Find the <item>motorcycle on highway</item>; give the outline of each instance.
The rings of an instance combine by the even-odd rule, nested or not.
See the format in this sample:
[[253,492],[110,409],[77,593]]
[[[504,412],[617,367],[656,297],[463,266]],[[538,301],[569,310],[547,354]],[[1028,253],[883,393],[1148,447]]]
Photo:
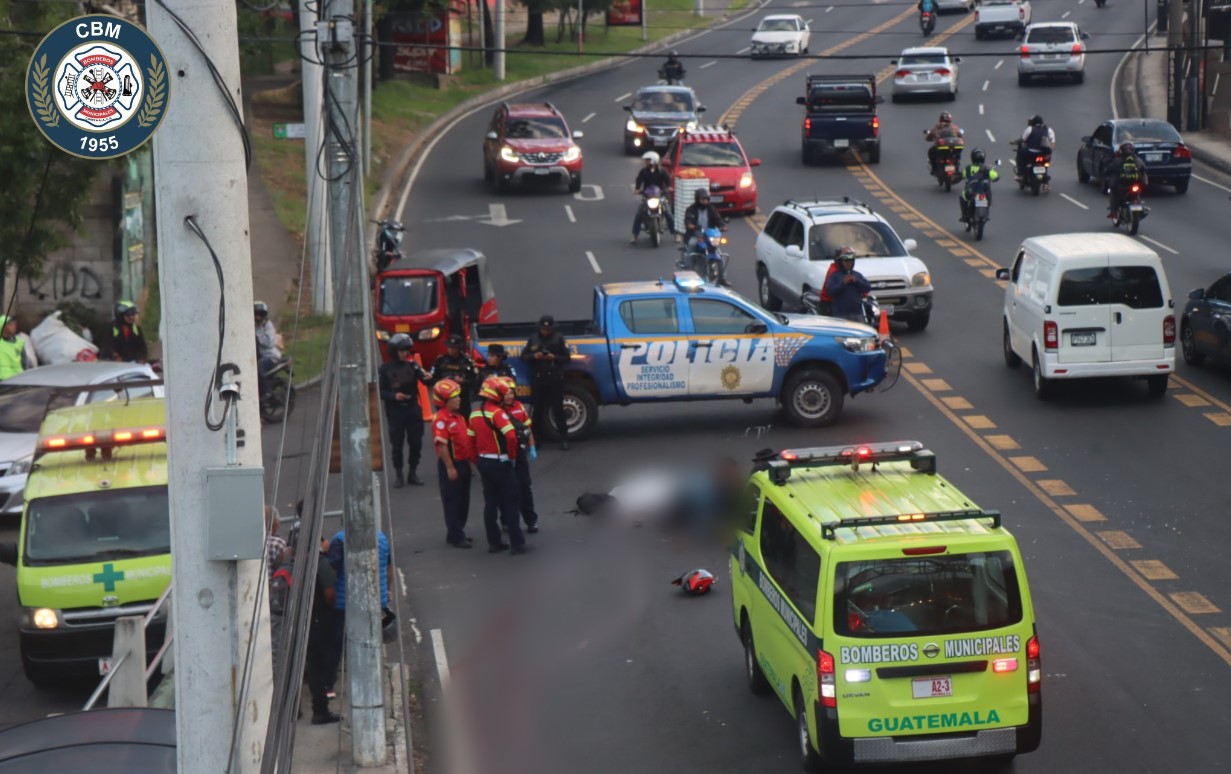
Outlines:
[[920,15],[920,27],[923,34],[926,37],[930,36],[934,30],[936,23],[936,15],[934,11],[922,11]]
[[662,235],[668,230],[665,200],[660,187],[651,185],[646,187],[642,192],[639,207],[641,211],[641,219],[653,247],[659,247]]
[[937,180],[938,185],[942,186],[946,192],[950,191],[953,185],[961,182],[961,157],[963,150],[963,145],[959,137],[957,142],[949,142],[949,144],[935,146],[930,163],[932,176]]
[[262,375],[266,388],[259,397],[259,416],[264,423],[275,423],[283,421],[294,405],[296,395],[292,380],[292,358],[283,357],[268,367]]
[[680,246],[681,257],[677,264],[680,269],[693,270],[711,284],[718,285],[726,285],[725,272],[729,257],[720,247],[728,242],[721,230],[715,227],[707,227],[698,237],[695,245],[690,249],[687,244]]
[[[1051,148],[1025,148],[1025,154],[1019,153],[1017,159],[1025,158],[1025,164],[1020,166],[1015,162],[1015,172],[1020,190],[1030,189],[1033,194],[1037,196],[1042,191],[1048,191],[1050,187],[1050,169],[1052,153]],[[1021,151],[1024,143],[1021,139],[1009,141],[1011,145]]]
[[376,237],[376,268],[378,273],[383,271],[392,263],[404,257],[400,250],[405,228],[400,222],[391,220],[371,221],[380,227]]
[[[828,316],[829,310],[826,303],[822,301],[819,293],[810,289],[801,295],[800,306],[804,313],[814,315],[824,315]],[[864,323],[874,328],[878,328],[882,309],[874,296],[870,294],[865,294],[862,299]],[[883,310],[887,315],[892,313],[892,307],[887,307]]]
[[1142,199],[1144,191],[1144,185],[1140,182],[1136,181],[1128,184],[1121,203],[1113,218],[1113,227],[1118,228],[1122,225],[1128,226],[1130,236],[1138,233],[1140,221],[1149,214],[1149,209],[1144,203]]

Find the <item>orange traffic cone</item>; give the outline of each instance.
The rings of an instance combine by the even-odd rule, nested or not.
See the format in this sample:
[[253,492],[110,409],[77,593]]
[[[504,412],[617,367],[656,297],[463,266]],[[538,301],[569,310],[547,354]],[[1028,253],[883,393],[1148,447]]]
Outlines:
[[887,313],[882,309],[880,312],[878,332],[880,337],[887,340],[890,336],[889,325]]

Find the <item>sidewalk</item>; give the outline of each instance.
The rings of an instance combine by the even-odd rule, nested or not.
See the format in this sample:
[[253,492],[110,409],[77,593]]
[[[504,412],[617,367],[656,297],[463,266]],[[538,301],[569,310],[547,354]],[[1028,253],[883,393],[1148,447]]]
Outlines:
[[[1167,115],[1167,70],[1166,35],[1155,35],[1148,41],[1150,52],[1140,51],[1129,56],[1124,62],[1114,86],[1115,112],[1123,117],[1144,117],[1165,119]],[[1231,136],[1207,130],[1181,133],[1195,160],[1231,176]]]

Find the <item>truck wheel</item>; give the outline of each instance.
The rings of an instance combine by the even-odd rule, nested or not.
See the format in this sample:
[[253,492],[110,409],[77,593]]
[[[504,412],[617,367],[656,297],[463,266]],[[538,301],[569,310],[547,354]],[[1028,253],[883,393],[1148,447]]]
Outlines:
[[833,424],[841,412],[844,399],[844,394],[837,378],[823,370],[817,369],[804,369],[788,379],[783,389],[781,401],[790,421],[797,426],[808,427],[821,427]]
[[1169,374],[1162,374],[1147,376],[1146,379],[1149,396],[1153,398],[1160,398],[1164,396],[1168,388]]
[[[578,440],[584,440],[592,434],[598,420],[598,404],[591,392],[581,383],[570,381],[566,381],[563,388],[565,417],[568,428],[568,438]],[[544,422],[543,426],[549,426],[551,422]]]
[[1205,359],[1205,355],[1198,350],[1195,343],[1195,338],[1190,325],[1186,323],[1181,327],[1181,342],[1183,358],[1186,363],[1193,366],[1198,366],[1202,365]]
[[1084,184],[1089,182],[1091,176],[1086,170],[1079,156],[1077,164],[1077,176],[1080,183]]
[[568,189],[570,193],[576,193],[580,191],[582,186],[581,175],[579,172],[578,174],[571,176],[570,183]]
[[755,695],[761,696],[769,694],[770,686],[756,658],[753,637],[750,625],[746,620],[741,627],[741,637],[744,647],[746,677],[750,691]]
[[930,313],[919,315],[907,318],[906,322],[908,330],[915,332],[926,329],[930,321]]
[[762,265],[757,271],[759,300],[762,307],[770,311],[779,311],[782,307],[782,301],[773,295],[772,287],[767,269]]
[[880,164],[881,151],[879,142],[868,151],[868,164]]

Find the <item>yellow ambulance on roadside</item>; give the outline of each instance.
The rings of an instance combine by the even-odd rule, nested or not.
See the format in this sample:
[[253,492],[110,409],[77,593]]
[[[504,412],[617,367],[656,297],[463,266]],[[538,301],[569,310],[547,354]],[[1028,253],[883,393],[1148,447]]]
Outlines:
[[775,693],[796,721],[799,757],[806,770],[829,764],[884,763],[977,757],[1004,760],[1039,747],[1042,717],[1040,646],[1023,561],[1014,537],[1001,525],[1000,513],[979,508],[937,472],[935,455],[915,441],[782,451],[750,479],[731,560],[734,624],[744,646],[746,678],[753,694]]
[[[42,424],[26,492],[18,543],[7,547],[6,559],[16,563],[20,650],[25,675],[38,686],[99,675],[108,669],[117,617],[147,614],[170,582],[171,570],[164,399],[150,397],[121,402],[96,403],[49,412]],[[147,629],[147,651],[152,655],[162,643],[166,619],[160,614]]]

